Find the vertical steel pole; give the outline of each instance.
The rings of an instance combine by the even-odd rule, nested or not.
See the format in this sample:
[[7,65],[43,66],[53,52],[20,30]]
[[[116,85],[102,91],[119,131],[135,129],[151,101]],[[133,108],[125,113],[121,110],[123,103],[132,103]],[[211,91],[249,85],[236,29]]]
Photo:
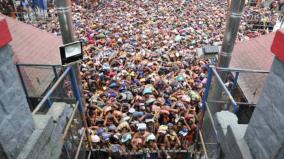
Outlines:
[[[237,35],[241,19],[241,18],[245,3],[245,0],[232,0],[230,6],[230,10],[226,26],[226,30],[224,34],[223,45],[222,43],[221,53],[219,54],[217,66],[220,67],[225,67],[225,68],[229,67],[230,62]],[[221,100],[222,96],[222,87],[214,77],[213,83],[212,92],[209,99],[216,100]],[[209,104],[212,105],[211,109],[213,114],[218,111],[222,110],[223,109],[221,105],[215,104]],[[225,79],[226,75],[223,71],[220,75],[223,80]]]
[[70,43],[75,41],[73,29],[72,25],[71,8],[71,4],[70,0],[56,0],[55,3],[57,11],[58,17],[62,38],[64,44]]
[[228,17],[227,23],[226,26],[226,30],[224,34],[223,44],[222,45],[221,52],[219,55],[218,61],[218,65],[216,66],[223,67],[228,67],[230,63],[231,58],[233,49],[235,44],[235,42],[237,35],[241,19],[242,13],[244,8],[245,0],[233,0],[231,1],[230,10],[230,14]]
[[79,103],[78,108],[80,112],[80,116],[83,122],[83,126],[85,127],[85,131],[88,143],[91,149],[92,149],[92,143],[90,141],[90,137],[88,131],[88,126],[86,121],[85,110],[83,99],[82,100],[80,88],[77,81],[75,70],[75,68],[71,66],[68,67],[72,67],[71,68],[69,72],[70,77],[72,86],[74,91],[74,94],[76,98]]
[[25,84],[24,81],[21,70],[20,71],[20,67],[17,63],[16,65],[16,69],[17,67],[18,74],[20,78],[21,83],[26,96],[27,101],[29,105],[30,110],[33,111],[33,109],[36,107],[34,106],[33,105],[28,94],[28,92]]
[[85,113],[85,110],[83,102],[80,91],[77,81],[76,74],[74,68],[72,66],[68,66],[71,67],[70,71],[69,73],[72,86],[74,91],[74,95],[79,103],[79,108],[78,106],[79,111],[83,113],[84,111]]
[[213,65],[209,65],[208,68],[207,83],[206,82],[205,92],[202,98],[202,113],[200,121],[200,125],[199,126],[201,130],[203,126],[204,117],[206,112],[207,103],[207,101],[209,94],[209,92],[211,85],[213,72],[212,74],[212,67],[214,67]]
[[212,68],[210,68],[215,66],[209,66],[208,69],[207,84],[206,82],[205,92],[202,98],[202,112],[205,113],[206,109],[207,97],[208,99],[209,94],[209,90],[211,85],[212,77],[213,73],[212,75]]
[[[55,0],[55,4],[57,8],[57,12],[62,36],[63,43],[66,44],[76,41],[75,40],[72,24],[71,7],[71,1],[69,0]],[[79,108],[81,119],[83,122],[83,127],[84,125],[86,131],[85,132],[88,139],[88,143],[91,149],[92,145],[90,141],[89,133],[87,133],[88,127],[86,120],[84,107],[84,103],[81,97],[81,80],[79,72],[79,68],[78,64],[74,64],[70,70],[70,75],[72,84],[76,98],[79,102]]]
[[236,72],[236,73],[233,84],[232,89],[231,93],[232,91],[231,95],[232,94],[234,93],[237,86],[237,82],[239,77],[239,72]]
[[[60,27],[61,32],[62,36],[63,43],[66,44],[73,42],[76,40],[74,36],[74,33],[72,25],[71,6],[71,1],[69,0],[55,0],[55,3],[57,11]],[[80,74],[78,70],[79,68],[78,64],[74,64],[73,66],[75,69],[77,77],[77,81],[81,84]]]
[[[239,77],[239,72],[236,72],[236,74],[234,80],[233,85],[231,89],[231,94],[234,99],[236,91],[237,86],[237,82]],[[228,110],[229,108],[229,106],[227,102],[224,107],[225,108]]]
[[228,96],[231,103],[233,104],[233,105],[235,109],[237,107],[237,103],[236,102],[233,98],[230,92],[222,80],[217,71],[215,68],[212,68],[212,70],[216,78],[224,91],[224,93]]
[[58,74],[56,68],[56,66],[52,66],[53,71],[55,79],[57,80],[58,78]]

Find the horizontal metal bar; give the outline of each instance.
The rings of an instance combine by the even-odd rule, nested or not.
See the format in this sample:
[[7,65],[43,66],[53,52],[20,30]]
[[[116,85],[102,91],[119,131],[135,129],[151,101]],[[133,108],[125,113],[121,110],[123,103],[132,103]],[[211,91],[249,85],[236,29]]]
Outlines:
[[41,101],[36,107],[32,113],[32,114],[36,114],[41,108],[45,102],[57,87],[60,83],[65,77],[69,72],[71,68],[72,67],[67,67],[66,69],[54,84],[51,88],[46,94]]
[[[54,102],[56,102],[60,101],[61,102],[65,102],[69,104],[76,104],[76,99],[74,98],[58,97],[50,97],[48,98]],[[40,100],[41,100],[45,97],[30,97],[30,96],[27,98],[32,98]]]
[[229,98],[229,99],[232,103],[234,107],[234,109],[236,112],[238,108],[237,104],[232,96],[230,92],[223,82],[221,78],[215,68],[213,66],[212,70],[220,84]]
[[28,64],[18,63],[15,65],[22,66],[36,66],[41,67],[39,66],[46,67],[54,67],[52,66],[58,67],[62,67],[62,65],[58,65],[44,64]]
[[216,70],[221,71],[235,72],[246,73],[269,73],[269,71],[263,70],[246,69],[232,68],[217,67],[216,68],[215,66]]
[[[207,103],[215,103],[226,104],[229,102],[223,101],[209,100],[208,99]],[[255,103],[251,103],[239,102],[235,102],[239,105],[251,105],[255,106],[257,104]]]
[[218,145],[218,143],[205,143],[205,145]]
[[[44,70],[42,69],[49,70],[54,69],[50,66],[18,66],[21,68],[29,68],[40,69]],[[59,68],[59,67],[58,66],[58,68]]]
[[[172,149],[170,150],[158,150],[142,151],[136,152],[132,151],[127,153],[130,155],[137,155],[147,153],[156,153],[160,152],[164,151],[162,152],[173,153],[178,153],[176,152],[183,153],[187,153],[191,151],[187,150],[173,149]],[[99,151],[104,152],[110,152],[106,149],[92,149],[93,152]]]
[[68,122],[63,134],[62,140],[61,140],[63,144],[65,139],[65,138],[68,132],[69,128],[70,127],[74,117],[79,104],[79,102],[77,102],[71,115]]

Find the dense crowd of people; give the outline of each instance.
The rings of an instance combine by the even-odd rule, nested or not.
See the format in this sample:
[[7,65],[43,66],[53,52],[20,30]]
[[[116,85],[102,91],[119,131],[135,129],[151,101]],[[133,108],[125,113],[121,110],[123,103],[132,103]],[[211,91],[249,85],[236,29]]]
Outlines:
[[[184,17],[196,16],[188,11],[193,10],[198,11],[197,2],[188,2],[183,3],[170,1],[166,3],[162,1],[113,1],[99,6],[93,18],[81,18],[81,14],[86,17],[91,17],[92,13],[85,12],[78,8],[74,9],[76,34],[86,44],[85,55],[81,68],[84,93],[87,101],[91,137],[95,148],[109,148],[114,152],[126,153],[130,151],[135,151],[147,148],[151,150],[182,149],[187,149],[193,144],[198,123],[197,116],[200,112],[201,98],[206,80],[206,65],[209,61],[195,58],[195,48],[207,44],[213,44],[220,34],[220,30],[213,30],[214,26],[221,28],[221,18],[220,23],[210,26],[201,23],[202,17],[193,17],[200,20],[188,19]],[[209,31],[204,33],[201,29]],[[216,36],[212,36],[214,31]],[[162,151],[168,156],[167,152]]]
[[[239,32],[237,38],[237,42],[250,39],[258,36],[266,34],[272,31],[274,26],[278,21],[283,20],[284,6],[284,2],[277,0],[273,1],[269,7],[260,6],[246,6],[244,10]],[[188,9],[193,9],[194,12],[188,15],[188,11],[178,16],[183,17],[189,16],[189,23],[190,21],[201,23],[199,24],[194,24],[198,27],[194,27],[190,29],[197,30],[195,33],[196,34],[203,31],[207,31],[207,26],[209,30],[214,30],[218,29],[222,34],[224,30],[224,22],[226,19],[227,6],[226,2],[223,0],[219,4],[215,3],[210,7],[210,11],[207,10],[208,2],[202,2],[197,6]],[[102,7],[106,7],[103,5],[97,6],[99,1],[93,1],[88,3],[85,1],[84,5],[77,5],[74,2],[73,7],[74,11],[80,11],[80,13],[74,14],[75,22],[79,23],[79,24],[96,20],[90,20],[86,17],[88,16],[94,17],[97,16],[109,17],[109,14],[97,13],[97,11]],[[51,7],[49,8],[47,17],[42,21],[27,20],[26,22],[31,24],[46,31],[51,32],[57,35],[61,35],[60,31],[55,9],[54,10],[54,5],[50,4]],[[217,36],[215,39],[211,39],[211,41],[214,40],[216,45],[221,43],[222,37]],[[191,2],[192,1],[181,1],[182,4],[180,8],[181,10],[185,7],[184,4]],[[100,4],[107,4],[111,2],[105,1],[100,1]],[[92,25],[88,23],[89,24],[82,24],[82,26],[87,26],[89,29]],[[216,25],[222,21],[222,29]],[[82,29],[81,24],[76,29],[81,30]],[[216,21],[210,18],[215,15]],[[213,35],[220,35],[214,32]],[[30,16],[30,19],[36,19],[31,17],[33,16]],[[171,17],[171,14],[166,16]],[[162,6],[162,10],[168,7],[163,8]],[[79,4],[79,1],[75,1]],[[124,16],[123,12],[121,16]],[[209,40],[205,40],[206,43]],[[193,2],[191,5],[193,5],[194,1]],[[112,18],[115,20],[115,17]],[[118,12],[122,12],[121,10]]]
[[[84,43],[84,57],[80,66],[83,92],[86,101],[89,131],[94,148],[99,149],[104,148],[121,154],[125,154],[130,151],[137,151],[143,149],[155,150],[180,149],[188,149],[194,142],[198,125],[198,117],[201,111],[201,100],[207,78],[207,65],[211,62],[206,59],[197,59],[196,54],[196,49],[208,45],[220,45],[222,41],[228,7],[226,0],[175,0],[171,1],[151,0],[136,1],[132,0],[114,0],[110,1],[101,1],[100,4],[87,9],[74,3],[72,7],[75,32],[76,37]],[[277,19],[276,14],[270,10],[263,8],[246,7],[237,38],[237,42],[267,33],[267,31],[259,30],[252,30],[245,19],[260,16],[274,24]],[[32,22],[34,26],[58,35],[60,31],[55,11],[52,7],[48,12],[51,19],[47,22]],[[162,151],[165,156],[170,157],[167,151]]]
[[240,28],[240,32],[239,36],[240,36],[239,40],[242,41],[243,37],[244,39],[248,39],[260,36],[268,33],[274,30],[273,29],[279,19],[279,12],[278,12],[272,8],[273,9],[268,8],[250,7],[246,7],[243,14],[242,24]]

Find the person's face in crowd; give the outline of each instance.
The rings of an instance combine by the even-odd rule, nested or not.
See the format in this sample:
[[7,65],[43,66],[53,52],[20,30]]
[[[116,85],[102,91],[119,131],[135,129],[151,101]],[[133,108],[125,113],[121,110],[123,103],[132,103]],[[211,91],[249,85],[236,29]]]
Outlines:
[[139,134],[142,135],[144,135],[146,131],[144,128],[143,130],[139,130]]
[[183,124],[180,120],[177,124],[177,129],[181,129],[183,126]]
[[169,117],[167,116],[163,116],[162,121],[163,119],[163,123],[168,123],[169,121]]
[[101,95],[101,99],[105,101],[107,98],[104,94],[102,97]]
[[124,106],[122,108],[122,112],[125,113],[127,113],[129,111],[128,107]]
[[155,141],[151,140],[147,142],[147,146],[150,147],[154,147],[154,145]]
[[128,132],[128,130],[125,126],[124,129],[123,127],[121,131],[123,134]]
[[162,137],[164,137],[166,134],[167,133],[159,132],[158,131],[158,135]]
[[147,126],[149,132],[153,132],[154,130],[154,123],[153,122],[149,122],[148,121]]
[[103,121],[101,120],[99,121],[97,121],[96,124],[97,125],[100,127],[104,126],[103,125]]
[[115,130],[109,130],[109,133],[115,133]]

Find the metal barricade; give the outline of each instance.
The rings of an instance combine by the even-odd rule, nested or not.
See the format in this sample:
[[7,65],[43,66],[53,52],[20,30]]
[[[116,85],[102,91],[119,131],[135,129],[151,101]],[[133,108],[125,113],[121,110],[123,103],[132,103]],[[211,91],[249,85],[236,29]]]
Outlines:
[[[263,70],[257,70],[243,69],[229,68],[215,67],[214,65],[210,65],[208,68],[208,76],[204,95],[202,99],[202,114],[200,122],[200,131],[203,135],[208,136],[210,136],[210,141],[204,141],[205,145],[205,149],[206,149],[208,154],[208,158],[217,159],[222,158],[222,151],[220,145],[219,133],[215,126],[215,121],[212,112],[208,106],[209,103],[222,104],[223,104],[223,109],[226,110],[231,111],[235,113],[238,113],[240,107],[238,106],[243,105],[255,105],[255,103],[237,102],[235,96],[238,83],[238,80],[240,76],[240,73],[245,73],[245,74],[249,73],[258,74],[267,74],[270,72]],[[222,96],[223,97],[221,101],[212,100],[208,100],[211,85],[213,78],[213,76],[217,77],[214,80],[218,80],[219,85],[220,84],[223,91]],[[224,72],[228,72],[233,73],[233,81],[232,86],[230,89],[226,86],[219,73],[223,73]],[[206,127],[203,126],[203,121],[205,117],[209,119],[206,124]],[[206,132],[206,130],[208,131],[210,132]]]
[[[163,152],[160,150],[155,150],[149,151],[145,150],[141,150],[137,152],[129,152],[123,155],[118,153],[111,153],[106,149],[94,149],[96,150],[92,150],[92,154],[90,158],[108,159],[110,157],[113,159],[126,159],[130,158],[141,159],[158,159],[158,152]],[[193,152],[192,152],[185,150],[166,150],[166,151],[171,157],[171,159],[195,159]],[[160,156],[160,158],[167,158],[164,156]]]
[[[87,127],[85,115],[85,109],[83,101],[80,94],[80,89],[77,82],[76,74],[72,66],[68,66],[64,71],[57,79],[54,83],[48,90],[42,98],[38,105],[35,108],[31,114],[45,114],[53,104],[53,102],[57,102],[60,99],[71,105],[73,109],[71,114],[67,121],[67,123],[64,129],[63,136],[61,139],[61,142],[63,146],[61,156],[61,158],[72,159],[83,158],[87,158],[88,153],[92,146],[89,140],[90,138],[87,132]],[[66,93],[64,97],[51,98],[56,96],[58,91],[62,90]]]
[[[31,110],[35,109],[36,105],[40,102],[43,97],[43,96],[47,91],[56,81],[59,77],[62,74],[63,70],[62,66],[58,65],[47,65],[27,64],[16,64],[16,65],[21,82],[29,104]],[[55,97],[51,97],[49,98],[54,98],[55,101],[56,98],[59,100],[61,96],[62,92]],[[57,93],[59,92],[58,90]]]

